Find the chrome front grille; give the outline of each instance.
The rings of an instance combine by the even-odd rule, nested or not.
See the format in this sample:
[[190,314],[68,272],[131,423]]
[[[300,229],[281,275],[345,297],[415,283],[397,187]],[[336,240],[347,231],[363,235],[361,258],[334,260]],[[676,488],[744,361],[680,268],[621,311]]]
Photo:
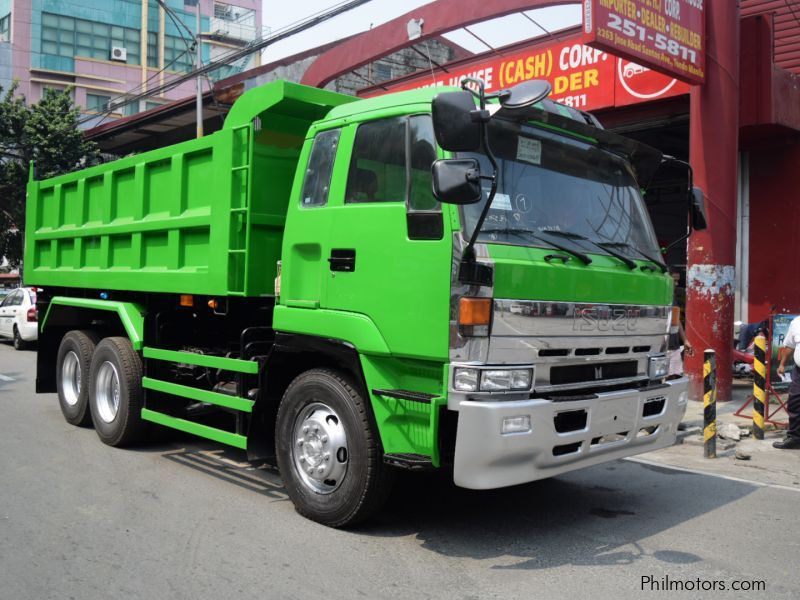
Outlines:
[[[666,333],[670,306],[608,305],[495,299],[492,331],[480,360],[492,364],[536,364],[535,392],[544,393],[563,391],[591,390],[647,381],[648,357],[663,351],[666,346]],[[625,362],[625,368],[620,370],[616,365]],[[564,373],[572,373],[572,377],[563,377]]]

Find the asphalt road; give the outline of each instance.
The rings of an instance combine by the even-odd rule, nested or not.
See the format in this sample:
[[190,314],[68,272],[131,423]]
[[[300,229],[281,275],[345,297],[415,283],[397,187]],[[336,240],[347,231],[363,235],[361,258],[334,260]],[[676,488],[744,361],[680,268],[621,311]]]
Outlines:
[[0,598],[13,600],[142,598],[155,599],[252,598],[633,598],[672,595],[642,587],[642,577],[652,576],[653,581],[722,581],[728,588],[736,580],[765,580],[766,592],[684,592],[683,597],[797,598],[800,593],[800,493],[620,461],[524,486],[487,492],[464,491],[433,477],[404,477],[385,511],[373,523],[351,531],[330,530],[296,515],[274,470],[247,465],[243,453],[174,434],[139,450],[118,450],[101,444],[92,429],[73,428],[63,420],[55,396],[33,394],[35,352],[15,352],[9,345],[0,342]]

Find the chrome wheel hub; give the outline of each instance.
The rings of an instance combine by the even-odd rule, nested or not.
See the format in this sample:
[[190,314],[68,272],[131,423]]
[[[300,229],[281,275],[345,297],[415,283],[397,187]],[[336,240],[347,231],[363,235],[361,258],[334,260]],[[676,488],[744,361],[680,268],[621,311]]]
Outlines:
[[306,487],[319,494],[330,494],[341,485],[347,470],[349,455],[346,434],[341,420],[334,410],[323,403],[315,402],[304,408],[296,419],[293,431],[292,457],[295,470]]
[[99,366],[96,378],[95,399],[96,405],[100,418],[107,423],[111,423],[116,417],[119,409],[120,397],[120,389],[119,376],[116,367],[109,361],[105,361]]
[[73,406],[77,404],[80,395],[81,385],[81,366],[77,355],[73,350],[66,354],[62,365],[61,380],[61,385],[64,399],[68,405]]

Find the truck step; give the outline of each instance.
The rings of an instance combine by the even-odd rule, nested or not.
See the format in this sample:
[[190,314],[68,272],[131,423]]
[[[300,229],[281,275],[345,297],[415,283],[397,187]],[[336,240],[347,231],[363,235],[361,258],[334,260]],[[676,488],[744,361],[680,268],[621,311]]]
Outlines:
[[245,436],[171,416],[151,409],[143,408],[141,412],[141,418],[145,420],[188,433],[209,439],[245,450],[247,449],[247,437]]
[[372,394],[398,399],[405,400],[427,404],[431,404],[432,400],[437,397],[436,395],[406,390],[396,389],[373,389]]
[[411,453],[395,453],[384,455],[384,463],[403,469],[415,471],[430,470],[435,468],[432,462],[431,457],[423,455]]

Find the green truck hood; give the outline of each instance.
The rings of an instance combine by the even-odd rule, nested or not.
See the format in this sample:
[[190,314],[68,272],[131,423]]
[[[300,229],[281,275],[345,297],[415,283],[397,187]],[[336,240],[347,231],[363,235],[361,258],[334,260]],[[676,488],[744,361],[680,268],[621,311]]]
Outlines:
[[494,263],[494,298],[638,305],[668,305],[672,303],[672,281],[669,275],[660,271],[642,270],[641,266],[653,264],[645,261],[636,261],[639,268],[632,270],[616,258],[601,254],[589,254],[593,262],[587,266],[573,256],[566,264],[556,258],[548,262],[545,257],[549,255],[565,255],[569,254],[558,250],[498,244],[486,244],[490,258]]

